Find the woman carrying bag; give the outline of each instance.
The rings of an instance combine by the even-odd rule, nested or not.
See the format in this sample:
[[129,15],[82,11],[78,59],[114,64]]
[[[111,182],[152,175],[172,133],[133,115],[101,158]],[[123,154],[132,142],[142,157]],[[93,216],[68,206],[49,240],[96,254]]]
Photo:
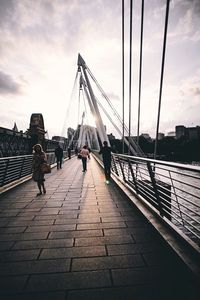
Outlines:
[[42,166],[47,163],[47,158],[45,153],[43,150],[41,145],[39,144],[37,144],[33,146],[33,160],[32,167],[33,173],[32,177],[35,182],[37,182],[38,190],[39,188],[39,193],[37,193],[37,196],[42,195],[42,189],[44,194],[47,192],[46,191],[44,184],[45,179],[44,178],[44,171],[42,171]]
[[86,145],[84,145],[80,153],[82,158],[82,163],[83,169],[82,173],[83,172],[87,171],[87,158],[89,158],[90,154],[89,156],[89,152]]

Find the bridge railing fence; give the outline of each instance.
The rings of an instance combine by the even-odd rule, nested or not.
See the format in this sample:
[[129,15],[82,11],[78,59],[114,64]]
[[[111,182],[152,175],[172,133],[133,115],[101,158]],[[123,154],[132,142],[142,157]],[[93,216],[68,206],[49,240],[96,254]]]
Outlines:
[[[111,167],[112,171],[122,183],[126,185],[132,192],[152,210],[187,240],[191,241],[195,246],[200,247],[200,167],[163,161],[125,155],[117,154],[112,154],[112,162]],[[98,153],[94,152],[95,156],[101,159]]]
[[[15,181],[26,177],[27,176],[32,174],[32,165],[33,155],[25,155],[23,156],[17,156],[0,158],[0,187],[3,187]],[[47,161],[50,165],[54,165],[56,163],[56,159],[55,154],[54,152],[50,153],[47,153]],[[67,151],[63,151],[63,157],[65,160],[68,156],[68,155]],[[72,156],[74,154],[73,150],[72,152]]]

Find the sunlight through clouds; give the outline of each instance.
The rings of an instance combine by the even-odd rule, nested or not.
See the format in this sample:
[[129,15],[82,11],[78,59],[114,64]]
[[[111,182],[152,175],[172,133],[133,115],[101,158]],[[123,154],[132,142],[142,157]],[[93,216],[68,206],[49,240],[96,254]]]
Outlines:
[[[29,127],[31,113],[42,113],[44,117],[45,127],[49,131],[49,136],[61,134],[64,123],[73,125],[75,118],[78,122],[77,102],[73,102],[71,109],[66,121],[66,114],[71,101],[70,97],[77,68],[77,57],[80,52],[94,75],[120,114],[122,110],[121,55],[121,1],[111,0],[92,1],[88,0],[42,0],[28,1],[0,0],[0,92],[1,122],[0,127],[12,128],[15,121],[19,129],[24,131]],[[199,124],[198,112],[199,108],[200,29],[199,25],[200,7],[198,0],[171,0],[170,5],[169,24],[166,54],[166,63],[164,77],[160,130],[164,132],[171,131],[180,123],[186,126]],[[157,115],[158,96],[165,10],[165,0],[151,0],[145,2],[142,84],[141,107],[141,130],[155,137],[155,122]],[[132,101],[132,132],[136,132],[137,116],[140,26],[141,0],[133,1],[133,53],[132,86],[133,90]],[[125,0],[125,104],[126,110],[124,115],[128,124],[128,107],[129,37],[129,1]],[[107,133],[115,133],[111,124],[106,120]]]

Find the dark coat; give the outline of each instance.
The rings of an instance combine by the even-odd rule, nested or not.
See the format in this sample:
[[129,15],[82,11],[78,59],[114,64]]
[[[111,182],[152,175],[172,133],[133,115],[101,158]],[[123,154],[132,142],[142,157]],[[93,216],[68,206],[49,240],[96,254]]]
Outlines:
[[102,147],[99,153],[100,154],[102,154],[103,161],[104,165],[111,165],[111,154],[112,150],[111,147],[107,146],[103,146],[105,147]]
[[37,182],[41,182],[45,180],[44,178],[44,174],[41,170],[41,166],[45,161],[46,163],[46,154],[43,152],[39,153],[34,153],[33,157],[33,161],[32,168],[33,172],[32,176],[33,180]]
[[58,158],[62,158],[63,156],[63,149],[61,147],[57,147],[55,150],[55,156]]

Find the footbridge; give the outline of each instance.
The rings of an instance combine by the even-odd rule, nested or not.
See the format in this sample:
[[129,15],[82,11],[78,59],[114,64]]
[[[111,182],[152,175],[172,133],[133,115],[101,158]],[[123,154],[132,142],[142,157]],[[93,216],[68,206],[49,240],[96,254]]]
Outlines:
[[[48,161],[52,168],[51,174],[45,176],[47,193],[37,197],[37,185],[31,179],[33,154],[28,155],[9,157],[9,153],[0,159],[0,299],[83,300],[119,300],[123,299],[140,300],[199,299],[200,259],[200,167],[158,160],[158,141],[168,24],[170,0],[166,0],[164,30],[163,38],[155,144],[153,158],[147,158],[139,146],[141,94],[144,1],[142,0],[138,92],[138,116],[137,137],[134,138],[132,122],[132,28],[133,4],[130,0],[130,28],[128,89],[125,89],[125,54],[124,27],[127,23],[124,19],[124,0],[122,5],[122,108],[115,107],[106,94],[80,54],[78,56],[78,65],[71,97],[69,104],[74,110],[67,109],[62,136],[72,150],[80,148],[86,143],[92,151],[91,158],[88,162],[87,172],[83,173],[81,162],[74,154],[70,160],[65,151],[63,169],[57,171],[53,143],[49,144]],[[109,142],[105,124],[109,121],[120,138],[122,145],[122,153],[112,153],[111,180],[109,184],[105,183],[101,158],[98,153],[103,141]],[[44,137],[45,129],[36,126],[40,115],[32,123]],[[75,128],[69,124],[70,117],[74,122],[78,113]],[[76,88],[78,97],[74,101]],[[70,132],[67,137],[66,124]],[[93,125],[90,121],[93,116]]]
[[47,193],[36,198],[37,189],[36,184],[27,177],[23,183],[7,190],[1,193],[0,202],[1,213],[0,218],[0,254],[1,258],[0,269],[1,299],[57,299],[61,300],[86,299],[196,299],[199,292],[198,277],[198,259],[191,250],[185,244],[180,242],[167,226],[163,226],[162,222],[137,199],[113,173],[113,178],[109,185],[104,182],[104,173],[99,159],[93,154],[88,163],[88,171],[83,174],[81,162],[75,155],[72,159],[66,159],[62,169],[52,168],[52,173],[46,176],[46,183]]

